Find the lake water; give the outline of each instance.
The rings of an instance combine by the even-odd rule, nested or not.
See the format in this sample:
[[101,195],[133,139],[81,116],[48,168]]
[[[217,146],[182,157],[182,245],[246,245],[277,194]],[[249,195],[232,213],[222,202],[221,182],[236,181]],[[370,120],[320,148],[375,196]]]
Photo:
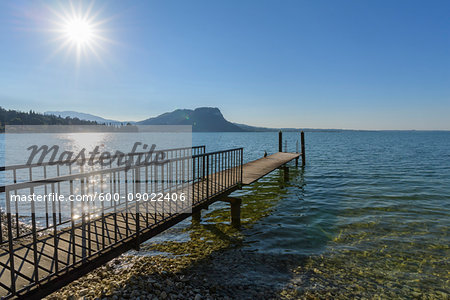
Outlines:
[[[243,227],[240,233],[240,242],[222,250],[232,256],[241,255],[244,259],[234,277],[226,280],[236,280],[250,284],[279,287],[288,286],[300,293],[307,292],[321,296],[330,291],[351,297],[360,294],[370,298],[376,295],[414,297],[432,296],[445,299],[449,295],[450,219],[450,132],[306,132],[306,164],[305,168],[290,166],[289,180],[285,182],[282,170],[276,170],[258,182],[232,194],[243,199],[242,215]],[[262,157],[265,151],[272,153],[278,151],[278,133],[194,133],[192,145],[207,145],[207,151],[244,147],[244,160],[248,161]],[[190,221],[185,221],[153,239],[149,243],[169,241],[187,242],[198,229],[189,226]],[[217,203],[204,213],[203,225],[220,224],[224,228],[228,226],[229,210],[225,204]],[[299,133],[284,133],[283,137],[287,142],[288,151],[295,152]],[[204,239],[222,239],[220,233]]]
[[[289,286],[302,295],[306,292],[322,297],[330,291],[348,298],[359,294],[372,299],[376,294],[385,297],[448,297],[449,289],[450,227],[450,132],[306,132],[306,165],[304,169],[291,165],[289,182],[284,182],[282,170],[276,170],[257,183],[234,194],[243,199],[242,217],[244,222],[243,243],[228,250],[230,256],[241,255],[239,271],[222,280],[246,282],[250,285]],[[193,144],[206,144],[208,151],[243,146],[246,161],[262,157],[265,150],[270,153],[277,151],[278,133],[195,133]],[[219,203],[204,214],[204,224],[227,223],[230,209]],[[166,233],[167,239],[182,238],[196,229],[185,230],[184,224]],[[288,151],[295,151],[299,133],[284,133],[283,139],[287,140]],[[219,266],[219,270],[208,269],[212,277],[222,269],[228,266]],[[164,234],[157,239],[165,240]]]

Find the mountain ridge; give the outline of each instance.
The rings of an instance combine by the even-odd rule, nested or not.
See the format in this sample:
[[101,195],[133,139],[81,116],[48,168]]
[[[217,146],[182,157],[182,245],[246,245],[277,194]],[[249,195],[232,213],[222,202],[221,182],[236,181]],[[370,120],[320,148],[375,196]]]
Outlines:
[[121,121],[109,119],[106,119],[102,117],[95,115],[87,113],[80,112],[74,111],[47,111],[43,113],[45,114],[43,115],[50,115],[59,116],[63,118],[69,117],[72,118],[77,118],[81,120],[91,121],[96,122],[100,124],[104,123],[105,124],[114,124],[116,125],[124,123],[130,123],[132,124],[136,122],[132,121]]
[[164,113],[158,116],[137,122],[138,125],[191,125],[194,132],[240,132],[245,130],[238,126],[226,120],[220,111],[217,107],[200,107],[195,109],[178,109],[171,112]]
[[[193,125],[193,132],[224,132],[228,131],[235,132],[270,132],[282,130],[283,131],[297,131],[301,128],[279,128],[261,127],[231,122],[225,119],[219,108],[215,107],[199,107],[194,109],[178,109],[139,121],[122,121],[107,119],[91,114],[73,111],[48,111],[43,114],[49,115],[64,116],[90,121],[94,121],[100,124],[104,123],[109,124],[124,124],[128,123],[140,125]],[[343,131],[340,129],[312,129],[302,129],[309,131]]]

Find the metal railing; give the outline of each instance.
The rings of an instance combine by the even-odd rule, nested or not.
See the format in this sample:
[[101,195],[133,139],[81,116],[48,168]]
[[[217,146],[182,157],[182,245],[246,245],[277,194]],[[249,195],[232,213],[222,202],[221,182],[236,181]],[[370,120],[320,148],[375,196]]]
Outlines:
[[[242,182],[243,148],[189,155],[179,149],[165,150],[175,154],[168,156],[164,163],[150,163],[67,174],[54,177],[36,180],[30,174],[29,181],[15,182],[5,185],[5,198],[6,214],[0,217],[0,225],[2,229],[0,236],[0,265],[4,270],[0,275],[0,296],[12,296],[46,280],[66,274],[74,267],[85,264],[100,253],[114,250],[121,244],[140,242],[140,237],[151,229],[165,224],[176,216],[183,214],[189,215],[195,207],[239,188]],[[48,194],[58,195],[86,196],[85,200],[63,202],[52,199],[45,201],[9,201],[12,195]],[[148,195],[156,197],[169,197],[168,201],[149,201]],[[193,147],[199,152],[204,152],[205,147]],[[109,199],[99,197],[110,195]],[[172,197],[176,197],[181,201],[175,201]],[[183,193],[185,200],[180,200]],[[147,200],[142,197],[147,194]]]
[[[48,162],[29,164],[24,164],[5,166],[0,166],[0,172],[3,172],[2,177],[5,181],[0,186],[0,193],[5,191],[5,185],[13,183],[30,181],[40,179],[45,179],[51,176],[58,176],[87,171],[82,169],[77,165],[77,161],[66,164],[59,161]],[[163,152],[165,157],[170,159],[185,156],[190,156],[205,153],[207,146],[201,145],[202,146],[185,147],[157,150],[159,152]],[[126,154],[127,157],[132,157],[146,155],[148,152],[136,152]],[[112,161],[120,156],[118,155],[111,156],[111,161]],[[103,164],[99,164],[100,168],[105,168]],[[112,168],[111,163],[107,167]]]
[[[81,184],[74,182],[65,187],[60,184],[64,181],[57,178],[77,178],[68,175],[85,174],[85,177],[78,177],[86,181],[83,185],[88,186],[93,179],[88,176],[90,174],[98,174],[104,180],[105,174],[110,173],[109,181],[111,187],[115,185],[118,189],[125,188],[120,176],[120,172],[114,171],[113,165],[109,164],[108,168],[98,163],[94,166],[106,172],[99,172],[92,167],[90,172],[83,166],[77,166],[73,164],[66,166],[57,162],[51,163],[46,162],[41,164],[19,165],[0,167],[0,172],[11,172],[10,183],[9,188],[14,184],[21,183],[22,190],[28,188],[27,183],[37,182],[41,184],[36,185],[30,184],[33,188],[29,190],[29,194],[37,194],[48,195],[51,193],[61,194],[68,193],[73,194],[73,192],[84,188]],[[55,224],[60,225],[67,224],[71,217],[68,213],[64,213],[60,201],[56,207],[57,213],[56,223],[51,218],[51,202],[46,197],[39,207],[33,207],[35,212],[40,212],[40,216],[43,222],[38,224],[38,233],[50,228]],[[20,202],[16,201],[10,211],[14,216],[13,222],[14,224],[13,237],[16,238],[30,235],[31,231],[24,230],[26,227],[22,220],[31,221],[30,206],[21,207]],[[159,150],[168,159],[174,159],[182,157],[190,157],[204,153],[207,148],[203,145],[199,146],[178,148]],[[4,205],[6,206],[8,198],[4,193],[8,186],[0,186],[0,197],[3,193],[4,199],[0,198],[1,202],[5,201]],[[4,243],[9,239],[2,230],[0,233],[0,244]],[[147,154],[142,152],[128,154],[130,157]],[[18,175],[18,170],[25,170],[23,177]],[[3,217],[0,213],[0,229],[3,225]],[[133,176],[133,174],[126,174],[121,176],[127,180],[129,176]],[[14,190],[10,189],[10,193],[17,195],[18,189]],[[125,168],[119,168],[115,170],[122,170]],[[4,178],[9,178],[5,174]],[[109,192],[113,192],[112,187]]]

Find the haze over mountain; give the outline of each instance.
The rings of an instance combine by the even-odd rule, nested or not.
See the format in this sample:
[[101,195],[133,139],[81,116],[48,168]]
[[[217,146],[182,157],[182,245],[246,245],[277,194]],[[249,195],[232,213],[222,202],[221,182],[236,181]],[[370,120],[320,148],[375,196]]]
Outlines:
[[[251,130],[241,128],[241,127],[226,120],[218,108],[206,107],[202,107],[194,109],[178,109],[174,111],[161,114],[161,115],[136,122],[129,122],[141,125],[192,125],[195,132],[228,132],[251,131]],[[102,118],[102,117],[86,113],[71,111],[48,111],[44,114],[65,117],[77,118],[84,120],[94,121],[98,123],[110,123],[114,124],[127,123],[125,122],[109,119]],[[252,126],[246,126],[250,128]]]
[[[277,128],[257,127],[244,124],[230,122],[226,120],[219,109],[214,107],[202,107],[194,109],[179,109],[140,121],[136,122],[129,121],[129,123],[141,125],[192,125],[193,132],[236,132],[249,131],[253,132],[274,131],[282,130],[285,131],[297,131],[297,128]],[[128,121],[122,121],[107,119],[91,114],[72,111],[48,111],[44,113],[64,117],[78,118],[82,120],[94,121],[98,123],[115,124],[128,123]],[[317,129],[307,129],[314,132]],[[318,129],[317,130],[322,131],[322,129]]]
[[77,118],[81,120],[93,121],[102,124],[104,124],[102,123],[108,124],[135,123],[136,122],[128,121],[121,121],[109,119],[106,119],[99,116],[93,115],[92,114],[73,111],[47,111],[43,113],[46,115],[52,115],[59,116],[63,118],[69,117],[72,118]]

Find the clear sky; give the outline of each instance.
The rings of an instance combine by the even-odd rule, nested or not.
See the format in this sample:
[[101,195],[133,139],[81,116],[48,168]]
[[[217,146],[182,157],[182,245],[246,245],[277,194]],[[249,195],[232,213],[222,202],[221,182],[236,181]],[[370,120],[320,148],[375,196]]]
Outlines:
[[[379,1],[319,1],[263,1],[259,0],[219,1],[95,1],[73,2],[74,15],[69,1],[0,1],[0,106],[10,109],[43,111],[52,110],[73,110],[121,120],[140,120],[179,108],[193,108],[201,106],[219,107],[227,119],[236,122],[269,127],[351,128],[356,129],[450,129],[450,1]],[[88,41],[79,41],[70,27],[74,20],[83,20],[89,33]],[[83,49],[78,57],[76,47]]]

